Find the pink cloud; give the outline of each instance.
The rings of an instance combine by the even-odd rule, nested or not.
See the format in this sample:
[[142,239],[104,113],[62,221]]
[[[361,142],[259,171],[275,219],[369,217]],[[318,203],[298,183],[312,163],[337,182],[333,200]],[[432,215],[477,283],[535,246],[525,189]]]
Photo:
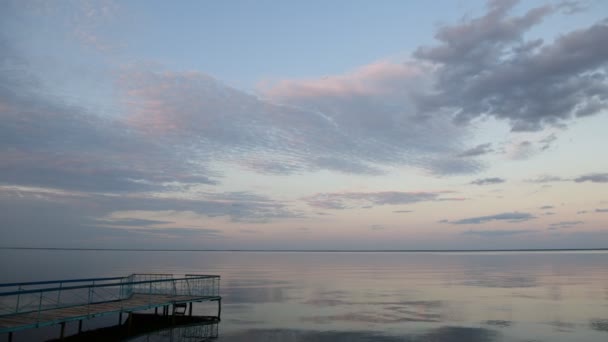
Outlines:
[[413,86],[430,72],[429,66],[421,63],[394,63],[386,61],[379,61],[359,68],[347,74],[329,76],[318,79],[300,80],[285,80],[272,84],[262,84],[260,90],[263,95],[271,99],[280,101],[284,99],[335,96],[377,95],[401,92],[404,86]]

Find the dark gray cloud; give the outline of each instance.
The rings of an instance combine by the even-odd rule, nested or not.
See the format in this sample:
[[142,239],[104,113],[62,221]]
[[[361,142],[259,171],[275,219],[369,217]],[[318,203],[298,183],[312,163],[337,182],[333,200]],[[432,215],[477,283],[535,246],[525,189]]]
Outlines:
[[608,86],[606,82],[606,66],[608,62],[608,47],[604,43],[608,30],[608,20],[600,21],[586,28],[564,33],[552,42],[546,43],[541,39],[526,40],[526,33],[546,17],[561,10],[569,11],[562,6],[550,4],[532,9],[520,15],[511,15],[511,10],[518,1],[491,1],[486,14],[480,17],[464,20],[458,24],[445,26],[439,29],[434,37],[440,42],[437,46],[419,48],[414,54],[417,59],[432,63],[438,67],[433,93],[429,95],[420,95],[417,102],[420,112],[430,114],[449,111],[457,122],[465,123],[481,116],[492,116],[510,121],[513,131],[532,131],[540,129],[547,125],[559,125],[571,118],[593,115],[608,107]]
[[368,206],[383,205],[396,205],[430,201],[451,200],[462,200],[457,198],[442,198],[441,196],[452,192],[409,192],[390,191],[386,192],[371,192],[325,193],[320,193],[302,199],[312,206],[327,209],[342,209],[359,208]]
[[601,208],[603,209],[597,208],[599,209],[595,209],[595,212],[600,213],[604,213],[608,212],[608,208]]
[[506,181],[505,179],[496,177],[491,177],[493,178],[487,178],[477,179],[471,182],[470,184],[479,185],[483,185],[498,184],[503,183]]
[[511,223],[516,223],[530,220],[535,218],[535,216],[529,213],[517,212],[508,212],[494,215],[475,217],[467,218],[454,221],[449,221],[449,223],[456,224],[480,224],[493,221],[505,221]]
[[587,182],[587,181],[595,183],[608,183],[608,173],[591,173],[593,174],[588,174],[580,176],[574,179],[574,181],[578,183],[583,182]]
[[470,230],[462,233],[464,235],[474,235],[484,237],[495,237],[515,235],[520,234],[526,234],[535,232],[532,230],[478,230],[472,231],[474,230]]
[[491,147],[493,145],[490,143],[485,143],[476,146],[470,149],[464,151],[457,156],[462,157],[474,157],[490,153],[494,151]]

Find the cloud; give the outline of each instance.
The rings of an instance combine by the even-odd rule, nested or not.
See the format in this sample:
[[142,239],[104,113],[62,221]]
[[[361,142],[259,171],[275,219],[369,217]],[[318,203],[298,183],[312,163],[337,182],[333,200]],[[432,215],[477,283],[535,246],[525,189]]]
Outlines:
[[385,228],[385,226],[383,225],[375,224],[370,226],[370,230],[376,231],[380,230],[384,230]]
[[[167,144],[132,129],[119,120],[93,114],[84,107],[67,103],[60,98],[51,95],[49,89],[43,85],[42,81],[28,70],[29,61],[15,50],[13,43],[0,34],[0,61],[4,66],[0,69],[0,114],[2,121],[0,128],[0,180],[0,184],[6,184],[67,189],[76,191],[111,192],[132,192],[160,190],[169,182],[217,184],[217,176],[201,160],[193,161],[198,154],[189,147],[176,144]],[[191,158],[184,158],[183,154],[189,154]]]
[[452,193],[450,192],[409,192],[388,191],[384,192],[355,192],[333,193],[319,193],[302,199],[311,206],[326,209],[343,209],[360,208],[368,206],[409,204],[419,202],[447,200],[458,200],[451,198],[441,198],[442,195]]
[[600,213],[604,213],[608,212],[608,208],[602,208],[604,209],[597,208],[599,209],[595,209],[595,212]]
[[494,151],[491,147],[493,145],[490,143],[484,143],[486,144],[481,144],[474,147],[470,149],[466,150],[459,154],[457,155],[460,157],[474,157],[490,153]]
[[497,184],[504,183],[506,180],[502,178],[494,177],[493,178],[489,178],[477,179],[471,182],[470,184],[479,185],[484,185]]
[[259,234],[259,231],[250,229],[240,229],[239,232],[245,234]]
[[114,226],[140,227],[147,227],[153,225],[158,225],[174,223],[172,221],[152,220],[148,219],[134,218],[123,218],[121,219],[101,219],[96,221],[101,225]]
[[482,237],[495,237],[515,235],[520,234],[526,234],[535,232],[532,230],[478,230],[474,231],[470,230],[462,233],[464,235],[474,235]]
[[560,221],[562,222],[553,223],[549,225],[549,229],[552,230],[560,229],[565,228],[570,228],[576,225],[584,224],[584,221]]
[[588,182],[599,183],[608,183],[608,173],[591,173],[593,174],[588,174],[580,176],[574,179],[574,181],[578,183],[585,182],[590,181]]
[[145,235],[152,238],[158,237],[163,238],[169,237],[170,238],[181,238],[179,239],[202,237],[206,238],[215,237],[222,237],[221,230],[216,229],[198,228],[189,228],[171,227],[169,228],[145,228],[127,229],[129,232],[137,234]]
[[538,209],[545,210],[552,209],[555,207],[551,205],[544,205],[546,206],[542,206]]
[[411,210],[397,210],[393,211],[393,213],[410,213],[414,211]]
[[267,197],[246,192],[199,192],[195,194],[190,194],[191,198],[187,198],[188,193],[182,193],[179,198],[165,194],[136,194],[124,195],[77,192],[56,192],[42,189],[18,187],[0,187],[0,199],[4,199],[5,203],[12,201],[34,205],[38,203],[52,203],[74,211],[69,217],[87,217],[95,220],[86,219],[90,225],[134,228],[139,227],[151,227],[171,223],[169,220],[151,220],[138,217],[117,218],[109,215],[114,213],[138,211],[151,212],[188,212],[210,217],[227,217],[233,222],[256,223],[262,223],[280,219],[304,217],[302,213],[290,210],[286,203],[276,201]]
[[429,116],[449,111],[456,122],[465,123],[482,116],[491,116],[509,121],[513,131],[537,131],[548,125],[559,126],[571,118],[596,114],[607,108],[608,100],[605,68],[608,62],[608,49],[603,43],[608,32],[608,21],[600,21],[586,28],[564,33],[552,42],[546,43],[541,39],[526,40],[526,33],[549,15],[561,10],[570,11],[562,6],[550,4],[531,9],[521,15],[511,15],[511,10],[518,1],[491,1],[484,16],[464,20],[458,24],[442,26],[435,35],[440,44],[429,47],[421,47],[413,54],[417,59],[435,65],[433,93],[419,95],[417,102],[419,110]]
[[583,211],[577,211],[577,214],[581,215],[579,214],[585,214],[589,211],[581,210]]
[[460,225],[461,224],[479,224],[494,221],[506,221],[510,223],[515,223],[527,221],[535,218],[536,217],[529,213],[513,212],[507,212],[509,213],[504,213],[493,215],[467,218],[454,221],[449,221],[449,223]]
[[29,186],[46,186],[76,190],[135,191],[159,190],[163,183],[177,182],[217,184],[221,175],[211,170],[210,165],[217,161],[228,161],[257,172],[271,174],[289,174],[322,170],[379,176],[392,166],[410,166],[441,175],[476,173],[485,167],[471,157],[491,152],[489,142],[463,151],[463,140],[470,132],[468,127],[456,124],[445,118],[455,117],[457,122],[469,121],[475,117],[490,115],[510,119],[515,128],[530,128],[545,123],[552,124],[570,116],[569,112],[594,113],[592,104],[602,109],[603,73],[593,73],[604,66],[605,50],[597,42],[603,35],[606,25],[598,23],[589,28],[568,33],[550,44],[523,42],[523,34],[547,15],[558,10],[556,6],[545,6],[531,10],[522,16],[508,16],[512,3],[492,4],[484,16],[441,28],[437,31],[438,46],[419,48],[412,58],[403,62],[379,61],[342,75],[331,75],[320,79],[280,81],[258,89],[259,96],[232,88],[202,72],[165,70],[148,65],[130,66],[121,69],[118,84],[123,92],[122,104],[128,113],[125,119],[105,119],[46,95],[38,79],[28,73],[26,64],[4,36],[1,60],[8,61],[0,76],[4,86],[0,98],[6,118],[0,131],[3,146],[11,147],[2,151],[3,167],[0,171],[7,183]]
[[566,180],[560,177],[549,175],[541,175],[533,179],[529,179],[525,181],[531,183],[537,183],[541,184],[553,182],[558,182]]
[[542,151],[546,150],[550,148],[553,142],[557,140],[557,135],[554,133],[552,133],[546,137],[539,140],[539,143],[542,144],[541,149]]
[[125,68],[122,73],[121,83],[125,96],[124,101],[131,114],[126,122],[138,131],[146,132],[150,135],[184,143],[195,143],[201,150],[214,151],[213,158],[237,163],[256,172],[275,174],[286,174],[322,170],[332,170],[338,172],[377,175],[382,174],[386,166],[408,165],[438,173],[474,172],[482,166],[477,161],[453,160],[446,164],[445,157],[454,154],[465,130],[441,119],[417,122],[406,98],[402,96],[401,86],[411,87],[426,73],[420,66],[403,64],[379,63],[358,69],[344,80],[286,81],[261,91],[262,96],[255,96],[227,86],[204,73],[151,70],[140,67]]
[[524,141],[513,145],[508,152],[508,158],[515,160],[521,160],[528,159],[538,153],[538,151],[534,145],[531,141]]

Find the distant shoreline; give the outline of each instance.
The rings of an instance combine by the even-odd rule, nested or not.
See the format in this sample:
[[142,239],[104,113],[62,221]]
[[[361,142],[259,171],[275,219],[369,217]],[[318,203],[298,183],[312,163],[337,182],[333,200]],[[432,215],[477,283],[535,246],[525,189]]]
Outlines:
[[444,250],[438,249],[404,250],[371,250],[367,249],[353,250],[328,249],[322,250],[294,249],[287,249],[283,250],[275,249],[163,249],[115,248],[79,248],[75,247],[71,248],[57,247],[0,247],[0,250],[53,250],[76,251],[128,251],[151,252],[280,252],[330,253],[388,253],[442,253],[465,252],[557,252],[580,251],[608,251],[608,248],[587,248],[535,249],[477,249],[473,250],[459,249]]

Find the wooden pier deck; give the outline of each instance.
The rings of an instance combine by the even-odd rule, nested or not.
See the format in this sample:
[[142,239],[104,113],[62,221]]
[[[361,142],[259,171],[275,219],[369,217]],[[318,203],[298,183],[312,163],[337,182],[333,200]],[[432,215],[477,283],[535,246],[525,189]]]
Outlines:
[[135,294],[130,298],[118,301],[97,303],[95,304],[51,309],[38,312],[33,312],[17,314],[6,316],[0,316],[0,331],[4,332],[13,331],[52,325],[70,321],[94,318],[109,314],[138,311],[167,306],[173,306],[176,304],[184,304],[196,302],[219,300],[217,297],[178,296],[162,295],[147,295]]
[[174,314],[185,315],[187,307],[191,317],[193,302],[218,301],[218,320],[221,312],[221,296],[219,296],[219,276],[199,275],[187,275],[178,279],[171,275],[149,274],[135,274],[127,277],[123,277],[68,280],[22,283],[0,284],[0,288],[11,287],[17,291],[0,292],[0,309],[0,333],[7,333],[10,342],[13,332],[22,330],[60,324],[62,339],[66,322],[79,321],[79,333],[84,320],[111,314],[121,314],[154,309],[163,308],[163,314],[168,316],[171,306]]

